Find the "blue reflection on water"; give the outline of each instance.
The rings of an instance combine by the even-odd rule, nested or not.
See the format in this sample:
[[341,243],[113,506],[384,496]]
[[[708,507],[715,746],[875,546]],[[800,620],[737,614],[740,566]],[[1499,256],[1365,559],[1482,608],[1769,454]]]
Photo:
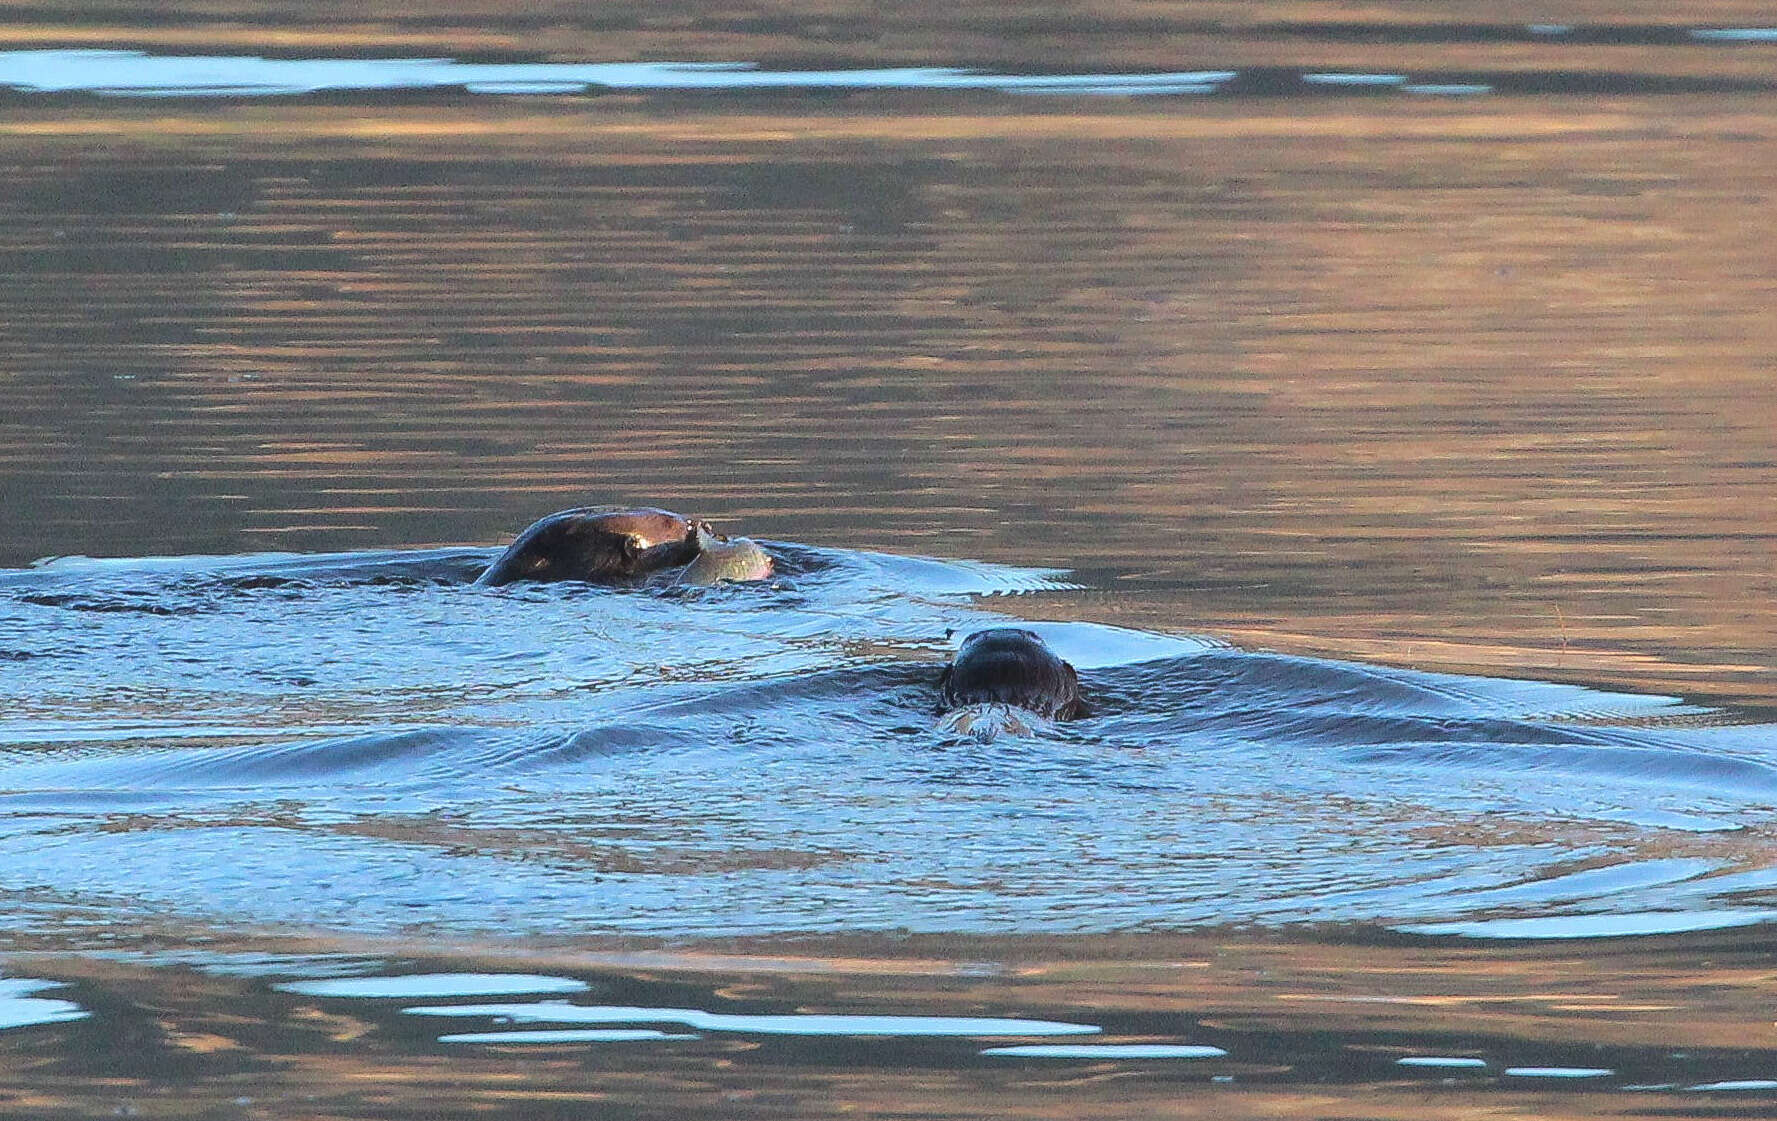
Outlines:
[[1488,1066],[1485,1060],[1472,1057],[1425,1056],[1409,1056],[1396,1059],[1396,1065],[1411,1067],[1423,1067],[1441,1069],[1484,1069]]
[[1207,92],[1236,75],[1232,70],[1210,70],[1125,74],[1007,74],[949,67],[914,67],[838,70],[769,70],[742,63],[640,62],[596,63],[468,63],[446,58],[334,59],[275,59],[247,56],[164,56],[120,50],[25,50],[0,52],[0,86],[41,93],[78,91],[139,96],[279,96],[334,91],[363,91],[463,87],[475,92],[515,94],[571,94],[595,87],[614,90],[667,91],[772,89],[855,90],[883,89],[990,90],[1029,93],[1121,95]]
[[1404,92],[1432,96],[1476,96],[1492,92],[1492,85],[1477,83],[1411,83],[1400,87]]
[[986,745],[943,737],[934,710],[937,666],[965,632],[1006,622],[983,606],[1074,595],[1059,573],[772,543],[783,576],[763,585],[711,589],[469,586],[490,549],[58,562],[0,575],[0,892],[31,892],[34,907],[0,917],[0,929],[92,930],[174,912],[194,920],[393,932],[687,936],[876,930],[1081,933],[1259,923],[1377,922],[1425,934],[1540,938],[1767,922],[1776,872],[1748,840],[1777,821],[1777,736],[1671,700],[1538,682],[1483,679],[1237,650],[1199,638],[1069,622],[1032,624],[1080,670],[1094,716]]
[[437,1038],[442,1043],[491,1044],[499,1045],[596,1043],[682,1040],[699,1038],[696,1034],[670,1033],[648,1029],[564,1029],[556,1030],[505,1031],[443,1034]]
[[586,991],[586,982],[568,978],[522,974],[440,973],[387,976],[331,978],[284,983],[274,987],[281,990],[309,996],[412,999],[424,997],[512,995],[538,993],[569,993]]
[[1016,1018],[892,1015],[779,1014],[767,1015],[716,1013],[693,1009],[634,1006],[591,1006],[550,1003],[527,1004],[449,1005],[403,1008],[406,1014],[443,1017],[494,1017],[515,1023],[675,1023],[705,1031],[766,1035],[824,1036],[969,1037],[1073,1036],[1100,1033],[1100,1027],[1089,1024]]
[[1229,1053],[1222,1048],[1203,1045],[1161,1044],[1088,1044],[1084,1045],[1022,1045],[988,1048],[981,1050],[982,1055],[1015,1057],[1098,1060],[1135,1059],[1196,1059],[1226,1057]]
[[1302,75],[1302,81],[1315,85],[1349,86],[1360,87],[1382,87],[1399,86],[1409,81],[1405,75],[1395,74],[1324,72],[1310,72]]
[[1724,28],[1722,29],[1700,29],[1691,32],[1692,37],[1704,41],[1740,43],[1764,43],[1777,42],[1777,28]]
[[43,990],[61,987],[60,982],[22,978],[0,979],[0,1030],[44,1024],[66,1022],[85,1018],[91,1014],[72,1001],[29,995]]
[[[449,58],[271,58],[243,55],[156,55],[141,51],[102,49],[0,50],[0,88],[23,94],[81,93],[132,98],[281,97],[326,93],[370,93],[409,90],[455,90],[494,95],[573,95],[594,91],[742,93],[751,90],[800,91],[982,91],[1012,94],[1105,97],[1206,95],[1222,93],[1367,94],[1388,91],[1437,96],[1472,97],[1503,90],[1549,94],[1607,90],[1655,92],[1680,88],[1764,89],[1766,83],[1702,77],[1682,81],[1655,74],[1597,72],[1580,82],[1570,70],[1407,74],[1316,69],[1228,68],[1116,73],[1010,73],[950,66],[918,66],[847,69],[767,69],[748,62],[467,62]],[[1777,43],[1777,28],[1724,28],[1690,30],[1689,42],[1724,45]],[[1564,25],[1529,25],[1526,30],[1543,40],[1562,39],[1575,30]]]
[[1409,925],[1397,928],[1406,933],[1504,939],[1566,939],[1670,934],[1733,928],[1777,921],[1777,910],[1702,910],[1555,916]]

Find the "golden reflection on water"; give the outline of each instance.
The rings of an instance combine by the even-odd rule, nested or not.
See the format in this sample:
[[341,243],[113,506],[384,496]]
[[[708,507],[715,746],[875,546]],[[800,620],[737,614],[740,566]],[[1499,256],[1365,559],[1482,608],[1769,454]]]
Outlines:
[[[1086,939],[863,939],[716,949],[533,950],[384,967],[377,974],[461,969],[582,975],[594,988],[575,1002],[852,1014],[1043,1017],[1106,1027],[1096,1041],[1214,1042],[1230,1054],[1205,1061],[1004,1062],[974,1058],[980,1040],[787,1039],[718,1032],[680,1043],[481,1046],[437,1043],[451,1022],[400,1014],[407,1001],[322,999],[269,991],[266,982],[82,956],[23,956],[8,961],[13,971],[72,983],[54,994],[83,1002],[90,1019],[0,1034],[0,1091],[19,1117],[126,1108],[136,1117],[192,1116],[200,1107],[246,1117],[532,1115],[593,1110],[639,1116],[796,1118],[838,1115],[948,1117],[1378,1117],[1595,1117],[1763,1108],[1769,1094],[1707,1095],[1681,1086],[1769,1077],[1768,956],[1750,939],[1706,935],[1669,948],[1658,939],[1571,946],[1357,945],[1215,935]],[[1501,1078],[1506,1065],[1573,1065],[1584,1056],[1616,1073],[1601,1087]],[[1484,1058],[1487,1070],[1420,1074],[1394,1066],[1396,1057],[1430,1054]],[[356,946],[361,954],[401,954],[400,946]],[[1620,1085],[1677,1083],[1662,1090],[1624,1091]]]
[[1777,273],[1762,237],[1777,169],[1777,111],[1761,96],[1120,103],[861,95],[815,100],[464,99],[428,104],[24,107],[0,126],[5,374],[0,444],[4,560],[67,552],[118,554],[497,542],[543,511],[588,501],[655,501],[777,538],[1078,568],[1108,593],[1031,609],[1392,661],[1591,680],[1771,702],[1772,588]]
[[[107,555],[498,542],[544,511],[590,501],[662,502],[761,537],[1078,568],[1096,591],[1006,607],[1170,630],[1207,630],[1259,646],[1774,703],[1777,270],[1766,233],[1777,186],[1777,106],[1768,95],[1111,100],[861,94],[496,99],[445,94],[204,104],[8,99],[0,142],[0,564],[71,551]],[[918,1049],[801,1050],[729,1036],[682,1049],[446,1048],[430,1023],[191,970],[140,967],[9,936],[6,975],[65,979],[90,1020],[0,1032],[0,1110],[15,1116],[802,1116],[1568,1118],[1763,1110],[1759,1099],[1491,1082],[1452,1088],[1388,1069],[1397,1052],[1556,1062],[1611,1048],[1687,1085],[1692,1052],[1723,1078],[1772,1078],[1769,956],[1756,933],[1552,945],[1329,944],[1268,935],[1037,940],[871,939],[793,945],[466,950],[473,968],[564,970],[790,1010],[1121,1017],[1145,1040],[1180,1031],[1246,1041],[1224,1065],[1100,1063],[986,1065]],[[0,49],[84,46],[203,51],[1144,69],[1222,66],[1523,73],[1572,65],[1564,45],[1501,37],[1432,42],[1273,27],[1286,21],[1521,25],[1551,18],[1546,5],[1336,4],[767,5],[751,11],[682,3],[518,13],[508,4],[358,5],[330,24],[290,24],[288,8],[224,0],[134,16],[112,5],[9,6]],[[1603,72],[1770,81],[1774,47],[1589,45],[1582,65]],[[1738,1],[1685,12],[1639,2],[1564,4],[1563,21],[1628,27],[1759,26],[1769,6]],[[424,959],[450,951],[433,942],[300,948]],[[203,937],[182,923],[138,933],[150,956]],[[412,843],[418,831],[393,818],[362,833]]]
[[[7,97],[0,152],[0,564],[71,551],[108,555],[499,542],[541,512],[589,501],[661,502],[763,537],[1077,568],[1097,590],[1007,608],[1231,637],[1253,645],[1774,703],[1777,270],[1766,233],[1777,186],[1777,106],[1767,94],[1107,100],[916,94],[490,98],[440,94],[199,104]],[[1278,936],[825,942],[793,945],[464,950],[473,968],[555,969],[791,1010],[1123,1017],[1143,1040],[1197,1032],[1246,1041],[1225,1065],[1097,1063],[986,1065],[918,1049],[797,1050],[729,1036],[682,1049],[446,1048],[430,1023],[191,970],[141,967],[9,935],[6,975],[65,979],[90,1020],[0,1032],[0,1110],[11,1116],[835,1116],[1567,1118],[1763,1110],[1758,1099],[1490,1082],[1451,1088],[1389,1070],[1396,1052],[1556,1062],[1611,1048],[1687,1085],[1689,1051],[1724,1078],[1772,1078],[1769,956],[1757,933],[1554,945],[1328,944]],[[1519,25],[1552,19],[1547,4],[1337,4],[759,5],[570,6],[533,15],[502,3],[360,4],[327,23],[293,24],[288,6],[221,0],[134,15],[112,4],[9,5],[0,48],[89,47],[195,51],[1136,70],[1234,66],[1513,74],[1562,70],[1770,82],[1774,47],[1531,42],[1503,34],[1415,42],[1404,25]],[[1736,0],[1690,11],[1639,1],[1562,5],[1563,21],[1634,29],[1768,25],[1769,5]],[[113,948],[157,954],[204,937],[180,922]],[[422,943],[298,948],[428,959],[450,949]],[[419,831],[394,818],[362,833],[412,843]],[[1359,18],[1377,34],[1328,31]]]

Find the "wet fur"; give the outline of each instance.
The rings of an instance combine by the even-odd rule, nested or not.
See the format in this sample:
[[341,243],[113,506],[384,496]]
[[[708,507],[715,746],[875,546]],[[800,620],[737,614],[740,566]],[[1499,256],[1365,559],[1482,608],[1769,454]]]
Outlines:
[[497,586],[518,581],[578,580],[599,583],[618,582],[665,568],[686,564],[698,556],[697,524],[668,511],[651,508],[628,510],[581,508],[551,514],[528,527],[475,582],[481,586]]
[[1089,714],[1080,694],[1076,670],[1053,653],[1036,633],[1020,628],[996,628],[969,635],[938,680],[941,712],[968,705],[1001,704],[1023,709],[1049,719],[1075,719]]

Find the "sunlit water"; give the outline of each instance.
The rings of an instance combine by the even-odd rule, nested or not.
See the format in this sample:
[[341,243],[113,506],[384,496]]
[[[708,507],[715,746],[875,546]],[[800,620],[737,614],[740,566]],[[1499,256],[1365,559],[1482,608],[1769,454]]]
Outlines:
[[1262,923],[1432,924],[1436,932],[1597,933],[1732,926],[1771,916],[1756,900],[1777,876],[1753,844],[1777,819],[1777,736],[1671,700],[1531,682],[1438,675],[1237,650],[1215,642],[1071,622],[1038,627],[1082,671],[1094,716],[990,743],[944,735],[935,714],[936,665],[960,634],[999,622],[994,597],[1068,597],[1063,574],[778,544],[782,575],[762,586],[615,589],[571,584],[486,589],[468,586],[489,550],[52,563],[0,577],[0,633],[8,634],[6,716],[0,727],[0,824],[7,853],[0,889],[33,897],[39,908],[4,920],[18,930],[55,922],[53,901],[111,900],[110,922],[183,913],[194,921],[448,935],[644,934],[681,937],[838,932],[1101,933]]
[[[1766,1116],[1777,1089],[1771,1019],[1774,769],[1772,257],[1764,240],[1777,167],[1771,13],[1735,0],[1680,12],[1638,2],[1492,14],[1426,7],[1121,5],[575,6],[532,12],[483,1],[304,15],[255,0],[143,11],[19,2],[0,34],[0,612],[0,1111],[11,1117],[1069,1117]],[[663,503],[774,542],[783,570],[769,585],[711,590],[469,587],[494,544],[547,510],[585,502]],[[1080,668],[1092,717],[987,743],[946,734],[934,709],[936,670],[962,633],[1022,616]]]

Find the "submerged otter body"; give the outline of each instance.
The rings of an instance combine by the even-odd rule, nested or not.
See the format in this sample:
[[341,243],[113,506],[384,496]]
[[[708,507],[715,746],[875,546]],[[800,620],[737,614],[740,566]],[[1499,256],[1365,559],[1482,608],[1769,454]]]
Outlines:
[[552,514],[529,526],[474,583],[480,586],[498,586],[522,580],[616,582],[692,561],[699,554],[697,524],[679,515],[660,509],[611,510],[600,508],[578,508]]
[[939,682],[941,708],[950,710],[965,706],[1005,706],[1026,711],[1046,719],[1074,719],[1088,714],[1080,695],[1077,675],[1073,667],[1053,653],[1036,633],[1022,628],[996,628],[970,634],[962,644],[952,662],[944,670]]

